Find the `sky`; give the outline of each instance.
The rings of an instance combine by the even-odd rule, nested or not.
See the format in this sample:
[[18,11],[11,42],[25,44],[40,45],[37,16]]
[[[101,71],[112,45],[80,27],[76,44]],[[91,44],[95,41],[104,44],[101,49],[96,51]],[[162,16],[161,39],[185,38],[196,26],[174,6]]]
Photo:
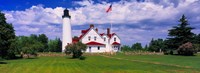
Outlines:
[[[81,30],[87,29],[90,24],[94,24],[98,28],[100,33],[106,33],[106,29],[111,27],[112,22],[112,32],[114,32],[120,37],[122,45],[131,45],[137,42],[142,43],[143,46],[149,43],[153,37],[155,39],[161,38],[164,39],[168,37],[168,30],[180,23],[178,21],[184,13],[190,25],[195,28],[192,32],[196,34],[200,33],[200,0],[0,0],[0,8],[1,12],[5,13],[7,19],[6,21],[13,24],[15,31],[17,36],[22,35],[27,36],[31,34],[40,34],[44,33],[51,39],[58,38],[62,38],[62,20],[63,10],[67,8],[70,12],[71,17],[72,33],[73,36],[81,36]],[[106,14],[106,9],[111,5],[112,3],[112,11]]]

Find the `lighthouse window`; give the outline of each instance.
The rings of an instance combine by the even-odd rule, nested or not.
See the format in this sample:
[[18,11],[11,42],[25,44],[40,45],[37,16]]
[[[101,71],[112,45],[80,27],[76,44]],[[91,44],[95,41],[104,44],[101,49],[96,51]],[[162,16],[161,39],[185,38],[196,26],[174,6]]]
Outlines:
[[114,41],[116,41],[116,38],[114,38]]
[[91,37],[89,35],[88,39],[90,42]]
[[96,35],[94,38],[95,42],[96,40]]

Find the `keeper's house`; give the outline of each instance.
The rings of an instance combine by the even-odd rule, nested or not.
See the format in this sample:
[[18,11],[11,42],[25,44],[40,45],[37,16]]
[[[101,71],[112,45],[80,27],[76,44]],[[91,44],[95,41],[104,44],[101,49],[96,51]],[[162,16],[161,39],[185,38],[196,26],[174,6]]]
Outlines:
[[81,31],[82,34],[80,35],[78,39],[73,39],[72,42],[75,42],[80,41],[85,44],[87,45],[87,49],[86,52],[93,53],[108,52],[115,52],[120,51],[120,39],[118,35],[114,33],[110,33],[110,29],[108,27],[107,29],[107,33],[100,33],[98,32],[98,28],[95,28],[94,25],[90,25],[90,27],[88,29],[84,30]]

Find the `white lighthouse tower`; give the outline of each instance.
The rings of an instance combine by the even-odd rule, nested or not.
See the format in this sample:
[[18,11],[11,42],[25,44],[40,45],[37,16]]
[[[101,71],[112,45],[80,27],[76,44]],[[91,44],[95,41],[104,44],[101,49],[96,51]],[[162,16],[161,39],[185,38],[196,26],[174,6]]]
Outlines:
[[63,30],[62,34],[63,32],[62,37],[62,51],[63,53],[65,49],[65,45],[66,46],[71,43],[72,43],[72,39],[71,28],[70,20],[71,16],[69,14],[69,10],[65,9],[64,11],[64,15],[62,16],[63,22]]

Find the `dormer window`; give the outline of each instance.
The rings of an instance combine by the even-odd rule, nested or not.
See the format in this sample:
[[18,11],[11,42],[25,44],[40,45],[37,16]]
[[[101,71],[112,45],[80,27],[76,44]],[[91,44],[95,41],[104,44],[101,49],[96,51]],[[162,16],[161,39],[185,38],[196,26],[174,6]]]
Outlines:
[[96,36],[94,36],[94,40],[96,41]]
[[90,35],[88,38],[89,42],[91,39]]
[[115,43],[116,41],[116,36],[114,39]]
[[106,41],[106,38],[104,36],[104,41]]

